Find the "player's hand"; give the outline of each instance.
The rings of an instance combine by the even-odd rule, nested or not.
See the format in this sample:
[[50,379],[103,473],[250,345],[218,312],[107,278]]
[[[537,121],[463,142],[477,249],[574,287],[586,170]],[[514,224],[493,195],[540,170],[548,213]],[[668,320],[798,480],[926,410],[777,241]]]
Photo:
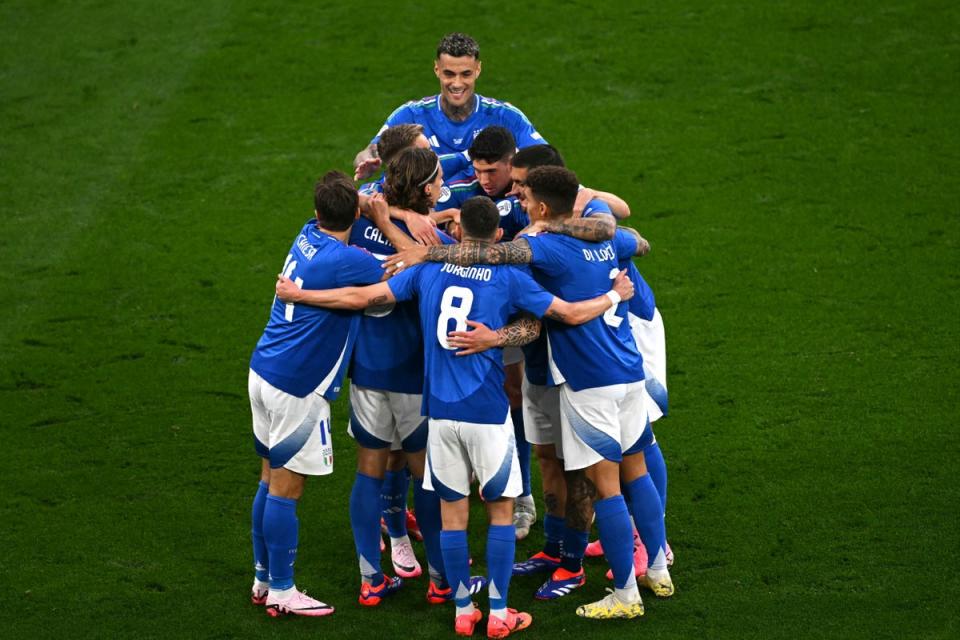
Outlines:
[[404,221],[413,239],[422,245],[432,245],[441,244],[436,232],[436,223],[430,216],[418,214],[415,212],[408,212],[404,219]]
[[622,301],[630,300],[633,297],[635,290],[633,283],[626,274],[626,270],[621,270],[614,279],[612,289],[619,294]]
[[428,248],[425,246],[416,246],[388,257],[382,264],[383,268],[387,271],[388,275],[394,275],[414,265],[424,262],[426,259]]
[[381,158],[372,158],[363,161],[355,168],[354,181],[364,180],[374,174],[381,166]]
[[448,333],[447,341],[449,345],[461,349],[454,355],[461,356],[479,353],[498,346],[499,338],[497,332],[492,330],[481,322],[466,320],[467,325],[474,329],[470,331],[453,331]]
[[581,215],[588,202],[596,197],[596,191],[589,188],[582,188],[578,193],[575,202],[573,211],[574,215],[574,218],[582,216]]
[[390,217],[390,212],[389,207],[382,193],[371,194],[367,201],[370,219],[378,226],[389,223]]
[[301,288],[297,286],[294,282],[282,274],[278,274],[275,288],[277,297],[284,303],[292,303],[299,302],[302,292]]

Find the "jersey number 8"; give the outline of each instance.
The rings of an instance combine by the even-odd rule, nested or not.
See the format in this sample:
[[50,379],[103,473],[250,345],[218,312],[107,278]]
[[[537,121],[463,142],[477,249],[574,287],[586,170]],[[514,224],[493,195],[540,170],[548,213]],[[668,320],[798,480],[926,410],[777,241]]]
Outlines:
[[[465,287],[451,286],[444,290],[440,305],[440,312],[436,332],[438,341],[443,348],[449,350],[457,349],[448,343],[447,334],[450,330],[449,325],[451,320],[455,321],[455,331],[465,331],[467,327],[467,319],[473,303],[474,297],[473,291]],[[455,300],[460,303],[455,304]]]

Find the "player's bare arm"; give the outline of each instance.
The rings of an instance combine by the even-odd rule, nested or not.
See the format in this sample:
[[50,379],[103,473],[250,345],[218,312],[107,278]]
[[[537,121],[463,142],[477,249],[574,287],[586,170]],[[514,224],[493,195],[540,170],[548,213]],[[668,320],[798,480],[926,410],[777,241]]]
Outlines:
[[462,349],[455,354],[459,356],[483,352],[491,348],[502,347],[517,347],[525,345],[539,338],[541,327],[541,322],[532,316],[524,314],[513,321],[496,330],[491,329],[481,322],[467,320],[467,325],[472,329],[467,331],[453,331],[448,334],[448,343],[452,346]]
[[380,167],[381,163],[377,150],[377,144],[371,143],[357,154],[353,163],[355,170],[354,180],[361,180],[365,179],[374,173]]
[[571,236],[583,240],[594,242],[600,242],[612,239],[617,227],[615,220],[606,215],[597,215],[586,218],[569,218],[558,220],[542,220],[535,223],[536,227],[543,231]]
[[604,201],[610,208],[614,216],[619,220],[629,217],[631,213],[629,205],[620,197],[612,193],[585,187],[578,192],[574,208],[574,216],[579,217],[588,203],[595,198]]
[[637,244],[637,251],[635,255],[640,256],[646,256],[650,251],[650,243],[634,229],[630,227],[623,226],[619,226],[618,229],[633,236]]
[[501,265],[506,264],[528,264],[532,258],[532,252],[528,243],[522,238],[511,242],[494,244],[485,242],[468,241],[455,245],[442,245],[427,247],[417,247],[397,253],[386,260],[383,266],[390,274],[426,261],[435,262],[444,262],[464,266],[479,264]]
[[321,290],[301,289],[291,280],[279,273],[275,289],[277,297],[285,303],[297,303],[332,309],[357,310],[391,304],[396,301],[388,285],[384,282],[362,287],[345,287],[333,289]]

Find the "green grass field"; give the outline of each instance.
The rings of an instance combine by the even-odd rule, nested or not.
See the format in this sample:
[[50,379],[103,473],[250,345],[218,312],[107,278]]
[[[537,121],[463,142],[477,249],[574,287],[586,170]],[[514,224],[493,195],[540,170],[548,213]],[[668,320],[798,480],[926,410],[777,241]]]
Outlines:
[[[248,357],[267,319],[275,274],[311,206],[313,180],[329,168],[345,168],[397,104],[437,91],[431,69],[435,43],[445,31],[465,30],[481,41],[484,68],[478,91],[519,105],[588,185],[617,192],[633,205],[633,224],[652,242],[653,252],[639,264],[655,291],[667,327],[672,414],[656,427],[670,470],[667,534],[676,554],[674,599],[648,603],[644,619],[607,624],[575,618],[573,607],[603,594],[603,563],[590,562],[588,585],[558,604],[533,601],[537,579],[517,579],[511,604],[532,611],[535,625],[522,637],[653,638],[957,638],[960,558],[958,394],[960,345],[960,10],[951,2],[858,2],[646,3],[618,11],[582,2],[523,3],[502,7],[464,4],[192,2],[132,3],[87,0],[72,3],[0,1],[0,419],[2,454],[0,635],[4,637],[391,637],[452,637],[452,611],[426,607],[423,578],[377,610],[361,610],[355,600],[359,583],[346,509],[354,461],[341,397],[336,406],[337,473],[309,483],[302,505],[298,583],[339,609],[331,619],[271,619],[250,605],[249,510],[257,479],[246,390]],[[539,525],[517,551],[525,555],[542,540]],[[483,526],[472,537],[473,555],[483,563]]]

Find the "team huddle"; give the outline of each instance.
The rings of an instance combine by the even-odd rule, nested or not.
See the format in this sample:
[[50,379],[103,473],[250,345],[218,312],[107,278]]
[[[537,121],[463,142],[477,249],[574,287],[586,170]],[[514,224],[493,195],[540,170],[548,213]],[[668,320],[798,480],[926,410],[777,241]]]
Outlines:
[[[547,578],[534,597],[558,601],[584,585],[583,556],[606,556],[614,589],[604,598],[576,606],[576,614],[593,620],[642,616],[641,586],[664,598],[673,595],[672,554],[665,535],[666,466],[650,425],[667,412],[664,326],[651,291],[632,261],[650,250],[638,232],[615,223],[630,214],[629,205],[613,194],[584,187],[523,113],[509,104],[477,95],[473,86],[481,70],[478,45],[468,36],[454,32],[440,40],[435,65],[441,93],[399,107],[355,161],[354,179],[333,170],[316,183],[315,216],[299,230],[279,275],[270,319],[251,357],[248,386],[262,477],[251,508],[255,575],[251,600],[272,615],[324,616],[335,610],[294,586],[299,524],[295,513],[307,476],[332,473],[331,405],[349,374],[350,433],[357,446],[357,470],[348,505],[361,580],[359,605],[374,607],[423,573],[410,539],[422,539],[428,575],[427,602],[438,606],[453,601],[455,633],[469,637],[483,617],[473,597],[485,590],[488,595],[487,637],[503,638],[532,625],[530,614],[507,607],[511,576],[541,573]],[[488,516],[485,574],[472,576],[467,534],[470,494],[475,485]],[[515,559],[516,541],[527,536],[537,519],[530,478],[531,450],[540,464],[544,508],[542,549],[527,559]],[[384,531],[388,535],[393,577],[383,571]],[[588,543],[594,521],[600,540]],[[354,187],[381,169],[381,177]],[[413,512],[406,506],[412,484]]]

